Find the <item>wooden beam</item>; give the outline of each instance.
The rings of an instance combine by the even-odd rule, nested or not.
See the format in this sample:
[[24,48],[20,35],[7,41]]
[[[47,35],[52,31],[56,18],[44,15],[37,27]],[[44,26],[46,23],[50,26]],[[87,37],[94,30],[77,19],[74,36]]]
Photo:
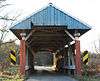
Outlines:
[[53,36],[51,37],[56,37],[57,35],[57,37],[61,36],[59,37],[64,36],[64,34],[56,33],[48,33],[50,34],[46,33],[42,33],[38,32],[39,33],[35,33],[31,36],[38,37],[44,36],[43,37],[49,36],[47,37],[51,36],[49,37]]
[[28,47],[34,57],[35,54],[33,50],[28,44],[28,42],[26,42],[27,49]]
[[22,40],[20,40],[20,73],[23,74],[23,64],[22,66],[23,62],[23,58],[22,45]]
[[32,37],[31,40],[34,41],[64,41],[66,39],[63,37]]
[[65,43],[66,45],[67,41],[66,39],[63,38],[65,37],[52,37],[54,38],[50,37],[52,38],[48,37],[43,37],[45,38],[42,37],[40,38],[31,38],[29,42],[28,40],[28,44],[41,43],[53,43],[51,42],[59,43]]
[[32,30],[27,36],[25,39],[26,42],[33,33],[34,32],[36,31],[34,30]]
[[66,34],[74,40],[76,39],[66,30],[65,29]]
[[[66,45],[66,41],[61,40],[63,41],[60,40],[58,41],[55,40],[51,41],[53,40],[49,41],[45,41],[47,40],[43,41],[43,40],[40,41],[36,40],[38,41],[33,41],[32,45],[33,44],[38,43],[48,44],[46,43],[53,43],[57,44],[57,43],[61,44],[65,43]],[[27,43],[30,44],[30,43],[31,42]]]
[[71,41],[70,44],[71,45],[75,44],[75,41]]
[[68,45],[71,45],[75,44],[75,41],[72,41],[67,45],[65,45],[66,48],[70,46]]
[[76,74],[81,76],[82,74],[81,70],[82,68],[81,64],[81,60],[80,47],[80,41],[79,40],[75,40],[75,65],[76,69],[74,70],[76,70]]
[[23,75],[25,75],[25,71],[26,61],[26,51],[25,40],[20,40],[20,73]]
[[49,25],[47,29],[47,26],[41,28],[41,26],[33,26],[38,28],[32,28],[40,32],[42,31],[43,32],[51,32],[49,33],[54,32],[60,32],[64,30],[65,29],[61,29],[63,28],[60,26],[62,28],[58,28],[54,26],[50,27],[52,26],[49,27]]
[[55,45],[47,44],[49,45],[41,44],[35,44],[30,47],[42,48],[47,48],[51,47],[58,48],[63,47],[65,46],[61,44],[59,45]]

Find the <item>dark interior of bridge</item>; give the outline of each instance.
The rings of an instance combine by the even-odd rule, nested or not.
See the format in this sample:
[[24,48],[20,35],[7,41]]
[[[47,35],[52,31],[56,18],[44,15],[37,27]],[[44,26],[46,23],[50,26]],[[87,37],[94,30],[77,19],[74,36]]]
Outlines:
[[[72,40],[65,32],[64,30],[56,30],[48,29],[50,30],[44,29],[42,30],[34,30],[36,31],[31,30],[32,33],[26,42],[27,50],[28,52],[27,53],[28,57],[26,61],[28,61],[25,63],[27,63],[30,69],[31,70],[28,70],[29,73],[33,73],[34,75],[34,72],[47,72],[48,74],[48,72],[52,73],[50,72],[55,73],[69,73],[65,71],[67,71],[67,65],[68,67],[70,62],[70,66],[71,65],[74,65],[74,63],[72,63],[72,59],[69,60],[70,61],[68,64],[68,48],[67,50],[68,47],[65,48],[66,45],[70,45],[69,44]],[[73,50],[74,46],[72,45],[68,46],[70,47],[69,51],[70,50],[73,52]],[[73,53],[71,54],[75,55]]]

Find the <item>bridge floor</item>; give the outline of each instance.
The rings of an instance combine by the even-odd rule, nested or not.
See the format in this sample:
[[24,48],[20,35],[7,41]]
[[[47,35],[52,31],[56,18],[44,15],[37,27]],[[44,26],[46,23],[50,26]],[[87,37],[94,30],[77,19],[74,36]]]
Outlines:
[[39,76],[34,76],[28,77],[30,78],[26,81],[76,81],[76,80],[67,76],[63,75],[54,75],[56,76],[50,75],[37,75]]
[[41,67],[38,66],[34,67],[39,69],[34,73],[35,74],[30,75],[28,80],[26,81],[78,81],[72,78],[67,76],[67,74],[60,73],[56,73],[51,71],[52,68],[48,67],[42,67],[44,66]]

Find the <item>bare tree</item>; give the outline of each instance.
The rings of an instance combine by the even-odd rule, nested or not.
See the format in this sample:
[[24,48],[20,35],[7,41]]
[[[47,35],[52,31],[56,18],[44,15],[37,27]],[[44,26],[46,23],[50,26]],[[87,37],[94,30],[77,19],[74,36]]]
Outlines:
[[[10,18],[8,15],[10,14],[7,13],[6,15],[2,16],[0,16],[0,21],[3,21],[4,22],[2,26],[1,28],[0,26],[0,49],[5,49],[3,50],[4,51],[0,50],[0,57],[4,58],[5,60],[7,56],[4,52],[6,51],[10,51],[8,50],[9,44],[11,47],[11,45],[15,46],[15,43],[14,42],[18,39],[15,39],[5,42],[4,41],[5,38],[9,32],[8,22],[9,23],[11,24],[9,25],[10,27],[13,23],[20,15],[14,16]],[[6,6],[7,7],[11,5],[12,4],[4,4],[4,2],[8,1],[6,0],[0,0],[0,12],[4,10]],[[2,73],[4,68],[4,67],[8,67],[5,65],[8,63],[6,59],[6,61],[2,60],[4,61],[0,61],[0,66],[2,69]],[[2,23],[1,22],[1,24],[2,24]],[[2,52],[2,53],[1,54],[1,52]],[[3,56],[5,57],[2,57]]]
[[[99,70],[100,66],[100,39],[96,41],[94,41],[93,45],[92,50],[94,50],[94,53],[91,54],[89,59],[90,65],[91,72],[92,70],[95,74],[96,73],[100,72],[100,68]],[[95,70],[95,71],[94,72],[94,70]]]
[[[9,32],[9,28],[13,23],[14,22],[15,22],[20,15],[21,14],[11,17],[10,18],[8,12],[6,15],[2,16],[0,16],[0,21],[6,22],[2,25],[2,26],[0,30],[0,47],[2,44],[15,42],[17,39],[15,39],[11,41],[12,40],[5,42],[3,42],[5,38]],[[9,0],[0,0],[0,13],[2,11],[7,7],[13,5],[11,4],[3,3]],[[10,23],[9,27],[8,28],[8,23]]]
[[97,45],[95,40],[94,45],[94,49],[96,53],[96,54],[100,54],[100,40],[98,40],[98,44]]

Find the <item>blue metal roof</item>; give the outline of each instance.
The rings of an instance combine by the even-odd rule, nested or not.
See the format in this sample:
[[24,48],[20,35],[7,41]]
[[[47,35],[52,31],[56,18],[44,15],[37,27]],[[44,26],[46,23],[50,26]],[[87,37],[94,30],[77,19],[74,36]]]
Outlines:
[[55,7],[51,5],[48,6],[42,10],[34,14],[22,21],[17,24],[10,29],[31,29],[33,26],[33,28],[36,27],[40,26],[41,27],[54,26],[57,27],[55,26],[61,27],[59,26],[63,27],[63,26],[67,28],[65,29],[89,29],[91,28],[87,25],[81,22],[75,18],[74,18],[71,16],[63,12]]

